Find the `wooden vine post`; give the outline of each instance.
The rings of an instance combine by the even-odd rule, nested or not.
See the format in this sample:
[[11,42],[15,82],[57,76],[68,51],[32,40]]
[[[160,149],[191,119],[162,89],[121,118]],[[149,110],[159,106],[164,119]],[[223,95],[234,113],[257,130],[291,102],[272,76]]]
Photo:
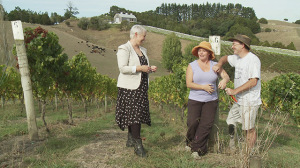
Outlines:
[[[219,131],[219,108],[218,106],[215,116],[214,123],[213,127],[209,136],[209,146],[210,150],[218,153],[220,150],[220,141],[218,133]],[[209,41],[211,44],[213,52],[214,50],[215,55],[220,55],[221,51],[220,36],[209,36]],[[218,90],[218,96],[219,94],[219,88]]]
[[24,95],[24,99],[28,126],[29,138],[31,141],[35,141],[39,139],[35,113],[34,106],[34,102],[33,98],[32,87],[28,62],[25,46],[24,42],[24,38],[22,25],[21,21],[13,21],[11,22],[13,33],[13,34],[16,46],[16,50],[18,59],[19,69],[21,77],[21,82],[23,90]]

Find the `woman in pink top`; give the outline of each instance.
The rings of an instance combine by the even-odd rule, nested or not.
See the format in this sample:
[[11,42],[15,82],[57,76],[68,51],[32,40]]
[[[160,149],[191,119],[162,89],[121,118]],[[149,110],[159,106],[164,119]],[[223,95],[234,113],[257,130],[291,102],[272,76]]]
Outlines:
[[[223,89],[227,86],[226,85],[229,80],[229,77],[226,72],[222,69],[218,74],[211,69],[217,62],[212,61],[215,57],[215,56],[210,43],[205,41],[196,46],[192,49],[192,54],[198,58],[198,59],[190,63],[187,69],[186,74],[186,84],[190,91],[188,103],[188,109],[187,124],[188,128],[186,140],[187,144],[186,148],[191,150],[193,157],[197,159],[201,156],[207,154],[207,143],[210,132],[213,125],[216,112],[218,105],[218,99],[217,88]],[[219,74],[223,78],[219,83],[218,88],[216,86],[216,82]]]

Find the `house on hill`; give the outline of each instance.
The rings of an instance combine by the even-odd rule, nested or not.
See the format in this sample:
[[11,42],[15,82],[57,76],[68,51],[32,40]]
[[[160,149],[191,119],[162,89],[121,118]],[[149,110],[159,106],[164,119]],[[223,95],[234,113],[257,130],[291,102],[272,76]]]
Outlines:
[[131,13],[130,14],[126,13],[121,13],[123,12],[115,14],[114,18],[114,22],[115,24],[119,24],[123,21],[126,20],[130,22],[137,22],[137,18]]

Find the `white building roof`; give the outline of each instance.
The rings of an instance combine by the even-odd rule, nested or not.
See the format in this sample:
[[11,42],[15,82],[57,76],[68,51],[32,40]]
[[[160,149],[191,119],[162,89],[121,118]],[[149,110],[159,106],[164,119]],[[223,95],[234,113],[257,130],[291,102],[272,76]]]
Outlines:
[[121,13],[117,15],[121,16],[119,17],[126,18],[130,18],[135,19],[136,18],[132,13],[130,14],[129,14],[125,13],[127,14]]

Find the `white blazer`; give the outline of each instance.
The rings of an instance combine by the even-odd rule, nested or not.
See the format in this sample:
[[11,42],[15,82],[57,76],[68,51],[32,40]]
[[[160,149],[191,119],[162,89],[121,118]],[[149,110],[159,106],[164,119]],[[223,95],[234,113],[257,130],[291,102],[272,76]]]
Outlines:
[[[139,56],[138,55],[133,48],[133,47],[129,41],[128,42],[118,47],[117,57],[118,65],[120,73],[118,77],[117,87],[119,87],[133,90],[138,88],[141,82],[141,72],[136,72],[136,66],[140,66]],[[147,56],[147,51],[144,47],[140,47],[140,49],[145,56],[147,60],[149,67],[149,60]]]

